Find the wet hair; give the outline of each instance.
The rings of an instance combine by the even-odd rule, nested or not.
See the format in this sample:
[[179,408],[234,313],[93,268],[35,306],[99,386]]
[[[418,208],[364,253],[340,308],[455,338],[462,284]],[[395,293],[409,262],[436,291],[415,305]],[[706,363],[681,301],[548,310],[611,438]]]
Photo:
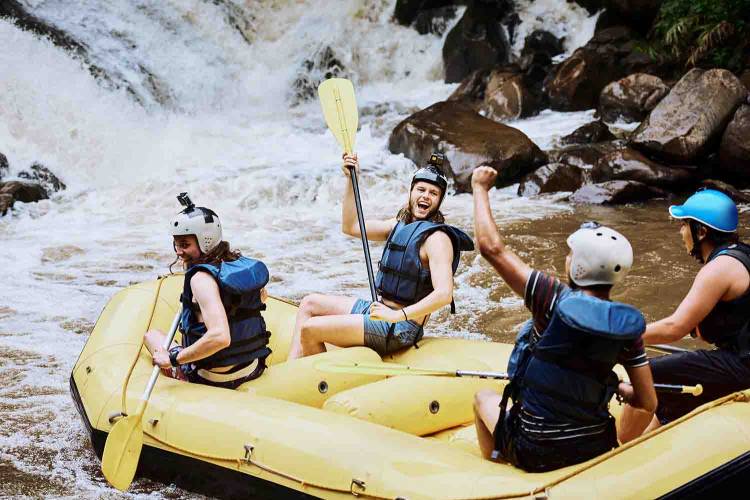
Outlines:
[[[229,242],[225,241],[220,241],[213,249],[206,253],[202,253],[192,264],[208,264],[218,266],[223,262],[231,262],[239,259],[242,255],[240,251],[231,249]],[[174,274],[172,267],[180,260],[177,258],[170,264],[169,268],[170,274]]]

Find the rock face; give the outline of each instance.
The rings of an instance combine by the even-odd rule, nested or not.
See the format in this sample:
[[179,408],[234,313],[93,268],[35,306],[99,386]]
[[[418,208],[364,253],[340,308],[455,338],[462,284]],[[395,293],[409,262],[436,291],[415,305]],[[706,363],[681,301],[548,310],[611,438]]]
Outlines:
[[2,180],[3,176],[8,174],[9,169],[9,164],[7,158],[4,154],[0,153],[0,180]]
[[601,183],[585,185],[571,195],[570,201],[574,203],[593,204],[622,204],[643,201],[653,198],[666,196],[666,193],[658,188],[652,187],[636,181],[615,180]]
[[661,165],[647,158],[639,152],[628,147],[624,146],[604,153],[596,162],[591,171],[591,177],[594,182],[601,182],[613,180],[630,180],[657,187],[675,189],[689,186],[698,180],[696,169],[684,168]]
[[416,21],[420,13],[437,9],[455,4],[455,0],[397,0],[394,12],[394,17],[398,23],[404,26],[408,26]]
[[747,69],[743,71],[743,72],[740,76],[740,80],[750,92],[750,69]]
[[723,176],[733,180],[743,186],[750,184],[750,105],[743,105],[738,108],[729,124],[724,132],[719,149],[719,170]]
[[35,202],[44,199],[48,199],[48,195],[42,186],[38,184],[15,181],[10,181],[0,185],[0,215],[5,215],[12,206],[17,201],[28,203],[29,202]]
[[647,55],[636,50],[638,37],[631,29],[621,26],[617,26],[600,31],[584,46],[576,50],[570,57],[554,68],[544,84],[552,109],[566,111],[574,111],[595,108],[602,89],[612,81],[623,77],[628,74],[641,71],[652,72],[654,65]]
[[415,20],[415,29],[421,34],[431,34],[442,35],[447,28],[451,20],[455,17],[457,9],[453,5],[444,7],[420,11]]
[[526,86],[522,75],[516,73],[502,72],[493,72],[490,77],[485,90],[483,102],[480,109],[484,116],[495,121],[511,120],[532,115],[537,109],[537,101]]
[[634,133],[630,141],[633,146],[649,154],[677,163],[690,163],[701,157],[718,138],[740,104],[745,101],[748,91],[730,71],[718,69],[704,70],[696,68],[687,73],[661,101]]
[[30,168],[29,171],[23,171],[18,174],[19,177],[33,181],[35,181],[43,187],[47,194],[66,189],[66,185],[54,174],[46,167],[38,163],[34,163]]
[[495,122],[479,115],[467,104],[455,101],[444,101],[435,104],[409,117],[396,126],[389,139],[389,150],[395,154],[402,153],[416,163],[422,165],[433,151],[443,151],[446,156],[445,174],[453,176],[459,191],[470,191],[470,177],[474,168],[481,165],[491,166],[499,172],[495,186],[506,186],[518,181],[520,177],[546,162],[546,155],[521,131]]
[[641,122],[647,115],[661,100],[669,92],[669,88],[659,77],[641,73],[637,73],[608,84],[602,91],[599,98],[598,112],[602,119],[608,122],[613,122],[619,119],[629,122]]
[[316,96],[318,85],[326,79],[336,77],[345,77],[345,70],[344,66],[336,56],[330,46],[324,46],[303,62],[298,72],[298,75],[292,85],[292,96],[291,100],[292,104],[297,104],[312,98]]
[[562,191],[575,191],[580,188],[584,181],[585,177],[585,172],[582,168],[561,163],[551,163],[541,167],[524,177],[519,185],[518,192],[518,196],[533,196],[538,194]]
[[443,47],[443,57],[445,72],[445,83],[451,83],[460,82],[472,72],[478,69],[486,69],[507,62],[509,55],[509,44],[501,23],[506,14],[512,12],[512,6],[510,0],[474,0],[468,7],[460,21],[449,33]]
[[570,134],[562,138],[560,142],[564,145],[573,144],[587,144],[613,140],[615,137],[610,131],[607,125],[600,120],[596,120],[580,127]]

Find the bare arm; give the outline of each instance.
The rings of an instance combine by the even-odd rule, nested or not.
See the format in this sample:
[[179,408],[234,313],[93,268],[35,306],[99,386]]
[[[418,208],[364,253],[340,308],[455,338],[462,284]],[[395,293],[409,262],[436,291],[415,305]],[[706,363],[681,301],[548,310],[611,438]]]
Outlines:
[[638,367],[625,367],[630,379],[630,384],[620,383],[620,393],[627,403],[623,410],[623,414],[618,431],[618,438],[623,444],[641,435],[651,422],[657,406],[657,398],[653,382],[650,366],[648,364]]
[[207,331],[199,340],[179,353],[177,361],[181,364],[187,363],[203,359],[230,345],[231,339],[228,321],[224,307],[221,301],[219,288],[212,276],[204,272],[197,272],[191,279],[190,284],[193,294],[200,308],[204,324],[206,325]]
[[[358,220],[354,193],[350,178],[350,173],[349,168],[355,168],[359,174],[359,166],[356,154],[347,155],[345,153],[343,170],[346,176],[346,181],[345,192],[342,207],[342,232],[347,235],[354,237],[361,238],[361,233]],[[368,240],[377,241],[385,241],[397,222],[395,218],[387,220],[365,220],[365,227],[367,234]]]
[[520,296],[524,296],[526,283],[531,272],[531,268],[514,253],[507,248],[501,238],[493,217],[490,204],[488,191],[493,185],[498,172],[489,167],[479,167],[472,173],[472,182],[474,205],[474,213],[475,235],[476,244],[481,254],[497,271],[506,283]]
[[658,321],[648,324],[642,340],[647,344],[654,344],[675,342],[687,335],[696,328],[727,292],[730,288],[732,275],[736,270],[734,266],[734,259],[730,257],[725,258],[719,257],[702,268],[697,275],[689,292],[672,315]]
[[421,248],[426,254],[429,265],[433,291],[417,303],[409,305],[401,310],[392,309],[382,303],[376,303],[371,306],[370,313],[370,318],[376,320],[383,320],[393,322],[402,321],[406,319],[419,320],[425,316],[451,303],[453,295],[453,274],[452,270],[453,248],[450,238],[443,231],[436,231],[427,237]]

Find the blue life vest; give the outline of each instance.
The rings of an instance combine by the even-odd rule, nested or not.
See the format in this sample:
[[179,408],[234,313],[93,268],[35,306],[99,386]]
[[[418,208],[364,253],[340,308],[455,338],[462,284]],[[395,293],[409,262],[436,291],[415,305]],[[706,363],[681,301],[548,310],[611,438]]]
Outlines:
[[208,264],[199,264],[190,267],[185,275],[183,292],[180,298],[183,308],[180,326],[183,336],[182,347],[188,347],[198,341],[207,331],[205,324],[197,321],[190,280],[197,272],[208,272],[218,283],[222,302],[226,311],[230,329],[231,341],[230,345],[206,358],[194,362],[197,367],[204,368],[222,367],[249,363],[257,359],[265,359],[272,351],[267,347],[270,335],[260,311],[266,309],[261,300],[260,291],[269,282],[269,273],[265,264],[260,261],[240,256],[236,261],[222,262],[219,267]]
[[[474,249],[473,241],[466,233],[453,226],[427,221],[418,221],[407,224],[401,221],[393,229],[387,241],[379,264],[375,284],[377,291],[382,297],[404,305],[414,304],[428,295],[434,290],[429,269],[424,269],[419,254],[421,246],[427,237],[436,231],[443,231],[449,236],[453,246],[452,270],[454,275],[458,267],[461,251],[470,251]],[[455,308],[452,302],[452,313]]]
[[[750,358],[750,288],[743,295],[731,301],[718,302],[715,306],[701,322],[698,327],[702,338],[707,341],[715,344],[720,348],[734,352],[743,358]],[[709,262],[722,255],[728,255],[740,261],[750,274],[750,246],[743,243],[724,245],[714,250],[707,260]]]
[[619,379],[612,370],[623,347],[641,336],[646,325],[643,315],[635,308],[626,304],[602,300],[579,292],[572,292],[560,298],[547,328],[519,365],[511,385],[510,394],[523,409],[548,421],[587,425],[606,422],[609,418],[608,403],[617,390]]

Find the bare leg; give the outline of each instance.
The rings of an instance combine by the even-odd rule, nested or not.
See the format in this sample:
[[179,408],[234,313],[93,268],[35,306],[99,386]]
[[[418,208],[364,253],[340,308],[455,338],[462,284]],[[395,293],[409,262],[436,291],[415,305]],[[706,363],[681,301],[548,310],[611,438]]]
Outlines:
[[500,404],[502,399],[501,395],[489,389],[485,389],[475,394],[473,407],[475,418],[475,425],[479,444],[482,455],[485,459],[491,459],[491,455],[494,448],[494,440],[491,429],[494,429],[500,417]]
[[292,341],[289,354],[287,360],[296,359],[303,356],[301,334],[303,326],[310,319],[317,316],[348,315],[357,299],[350,297],[327,296],[320,294],[312,294],[303,298],[297,313]]
[[364,345],[364,316],[360,314],[346,314],[348,315],[320,316],[310,318],[302,327],[300,338],[302,349],[302,357],[326,351],[324,343],[328,343],[341,347]]

